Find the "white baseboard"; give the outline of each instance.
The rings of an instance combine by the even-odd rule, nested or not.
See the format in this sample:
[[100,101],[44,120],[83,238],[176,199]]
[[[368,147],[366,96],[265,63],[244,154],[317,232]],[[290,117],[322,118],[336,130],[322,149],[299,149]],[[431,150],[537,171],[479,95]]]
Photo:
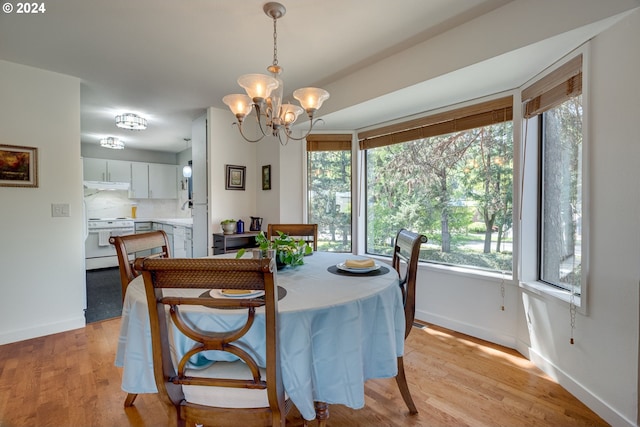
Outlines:
[[530,360],[540,369],[552,378],[573,395],[612,426],[624,426],[633,427],[638,424],[628,419],[621,414],[605,402],[600,399],[576,380],[557,367],[554,363],[550,361],[529,347],[528,350]]
[[31,327],[24,329],[7,332],[0,334],[0,345],[17,342],[30,339],[53,334],[81,328],[86,327],[86,319],[83,312],[80,316],[53,323],[49,323]]
[[516,337],[504,334],[498,333],[492,330],[480,327],[442,316],[422,311],[416,310],[416,319],[433,324],[462,333],[510,348],[516,349]]

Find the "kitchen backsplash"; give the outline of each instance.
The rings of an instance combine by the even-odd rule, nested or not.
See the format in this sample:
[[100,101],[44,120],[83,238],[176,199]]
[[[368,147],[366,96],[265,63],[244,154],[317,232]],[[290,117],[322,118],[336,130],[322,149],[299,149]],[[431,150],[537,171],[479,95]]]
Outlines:
[[128,191],[122,190],[98,190],[84,189],[84,196],[87,212],[87,218],[117,218],[124,217],[128,218],[132,217],[132,206],[137,206],[136,218],[191,218],[191,210],[187,208],[184,211],[180,209],[186,198],[186,192],[179,191],[179,199],[175,200],[133,199],[128,199]]

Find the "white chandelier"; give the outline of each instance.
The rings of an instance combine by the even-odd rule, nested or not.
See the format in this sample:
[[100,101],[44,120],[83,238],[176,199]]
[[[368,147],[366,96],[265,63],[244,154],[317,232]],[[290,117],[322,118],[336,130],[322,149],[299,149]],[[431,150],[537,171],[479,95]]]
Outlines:
[[[273,19],[274,37],[273,64],[266,69],[273,75],[255,74],[242,75],[238,79],[238,84],[245,89],[246,94],[234,94],[225,96],[223,100],[237,118],[236,124],[243,138],[249,142],[258,142],[268,134],[278,138],[283,145],[287,143],[289,139],[302,140],[309,134],[318,120],[314,121],[313,117],[315,112],[329,96],[328,92],[320,88],[308,87],[298,89],[293,92],[293,97],[297,99],[302,107],[289,103],[282,103],[282,98],[284,94],[283,82],[280,76],[282,69],[278,64],[277,53],[277,20],[285,15],[286,9],[282,4],[275,2],[268,2],[263,7],[265,14]],[[246,116],[251,113],[252,109],[255,110],[256,118],[261,134],[257,139],[250,139],[243,133],[242,124]],[[309,128],[305,135],[299,138],[292,137],[291,126],[304,110],[309,118]]]
[[113,137],[109,137],[100,140],[100,145],[103,147],[113,149],[124,149],[124,142],[117,138]]
[[135,114],[129,113],[124,114],[115,116],[116,125],[117,127],[126,129],[131,130],[145,130],[147,127],[147,121],[146,119]]

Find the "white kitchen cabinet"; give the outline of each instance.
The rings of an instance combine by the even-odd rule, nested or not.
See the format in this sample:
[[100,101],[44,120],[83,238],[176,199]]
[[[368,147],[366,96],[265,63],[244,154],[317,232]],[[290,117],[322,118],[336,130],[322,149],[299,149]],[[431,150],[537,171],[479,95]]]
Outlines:
[[85,181],[116,182],[122,182],[131,183],[131,162],[127,161],[87,158],[83,158],[83,173]]
[[131,183],[129,197],[135,199],[145,199],[149,198],[149,180],[148,163],[132,162],[131,167]]
[[137,162],[132,162],[131,169],[131,174],[132,178],[129,198],[138,199],[178,199],[178,167],[175,165]]
[[178,199],[178,169],[177,165],[149,163],[149,198],[154,199]]
[[176,258],[192,258],[192,231],[191,227],[174,226],[173,231],[173,246],[174,250],[173,255]]

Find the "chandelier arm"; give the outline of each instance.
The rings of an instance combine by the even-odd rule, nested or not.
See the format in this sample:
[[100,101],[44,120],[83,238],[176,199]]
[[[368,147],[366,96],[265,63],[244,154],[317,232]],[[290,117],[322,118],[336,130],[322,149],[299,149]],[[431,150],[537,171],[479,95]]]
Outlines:
[[308,130],[302,137],[298,138],[294,137],[288,128],[285,127],[285,133],[287,137],[287,140],[290,139],[297,141],[300,141],[306,139],[306,138],[311,132],[313,128],[318,122],[323,122],[324,124],[324,120],[320,118],[317,118],[319,119],[309,121],[310,125]]
[[286,137],[285,141],[282,140],[282,135],[278,132],[277,136],[278,136],[279,141],[282,146],[286,146],[287,145],[290,138],[286,132],[282,132],[284,133]]
[[256,103],[253,104],[255,110],[256,116],[256,120],[259,129],[263,136],[259,138],[261,139],[268,134],[266,133],[261,119],[263,115],[264,116],[266,122],[268,118],[267,113],[268,112],[262,113],[261,110],[260,104]]
[[242,127],[242,123],[240,122],[234,122],[233,124],[237,125],[238,128],[241,135],[245,141],[252,143],[255,143],[260,141],[264,138],[265,134],[263,132],[263,135],[258,138],[254,140],[251,139],[246,136],[243,132]]

